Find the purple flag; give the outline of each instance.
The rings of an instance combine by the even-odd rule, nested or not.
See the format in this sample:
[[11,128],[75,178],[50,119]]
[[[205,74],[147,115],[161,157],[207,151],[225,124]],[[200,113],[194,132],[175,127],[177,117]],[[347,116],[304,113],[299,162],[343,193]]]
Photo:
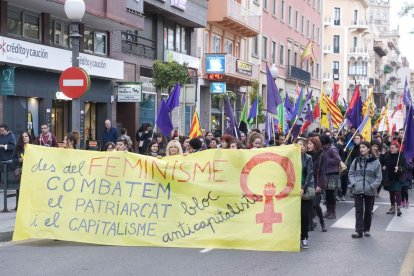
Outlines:
[[404,153],[406,160],[411,160],[414,156],[414,142],[413,144],[414,138],[414,110],[412,104],[407,111],[405,125],[406,129],[404,141]]
[[303,86],[300,91],[300,93],[295,104],[294,110],[292,114],[292,118],[294,119],[301,111],[303,104]]
[[256,98],[252,105],[248,116],[248,120],[253,119],[257,116],[258,104],[257,98]]
[[406,76],[405,83],[403,98],[403,102],[405,106],[406,105],[407,107],[411,106],[412,102],[412,99],[410,90],[408,86],[408,83],[407,78]]
[[278,115],[277,106],[282,103],[282,99],[279,92],[278,88],[270,72],[268,65],[266,65],[267,75],[267,111],[271,113],[271,114]]
[[173,127],[170,116],[169,115],[169,110],[163,98],[161,101],[161,102],[157,117],[156,123],[158,127],[164,135],[164,136],[169,137],[173,128]]
[[292,115],[294,111],[294,108],[288,96],[288,94],[286,91],[285,104],[284,102],[285,110],[285,116],[286,121],[291,121],[293,119],[293,115]]
[[363,104],[360,95],[356,100],[355,104],[350,112],[349,111],[348,117],[348,121],[351,126],[356,128],[361,124],[362,120],[362,108]]
[[312,93],[313,91],[309,92],[311,93],[308,93],[306,100],[303,105],[302,108],[301,112],[298,115],[298,119],[297,119],[295,124],[292,129],[291,134],[294,140],[295,139],[296,139],[299,134],[302,127],[307,119],[308,113],[312,114],[310,116],[313,118],[312,110],[311,105]]
[[225,108],[226,118],[226,123],[225,121],[226,126],[225,133],[228,134],[238,137],[238,133],[236,133],[236,126],[234,114],[232,109],[229,97],[227,95],[226,100]]
[[179,106],[180,90],[180,85],[181,84],[177,83],[170,94],[167,100],[166,106],[167,106],[169,112],[171,112],[174,108]]

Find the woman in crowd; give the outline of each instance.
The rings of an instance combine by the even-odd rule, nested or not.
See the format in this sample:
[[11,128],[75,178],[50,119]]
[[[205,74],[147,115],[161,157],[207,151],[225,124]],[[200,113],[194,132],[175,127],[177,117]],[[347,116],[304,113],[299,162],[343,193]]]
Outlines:
[[76,149],[77,143],[77,139],[74,133],[70,132],[64,137],[64,138],[63,142],[64,148],[69,149]]
[[191,140],[189,136],[181,136],[180,138],[180,142],[182,146],[182,149],[184,153],[190,153],[190,146],[189,141]]
[[126,152],[130,151],[128,149],[128,144],[126,139],[124,138],[118,138],[117,141],[115,149],[117,151],[124,151]]
[[309,248],[308,240],[308,236],[310,216],[309,215],[313,207],[312,208],[313,201],[312,203],[313,198],[304,197],[311,189],[315,189],[315,184],[313,176],[313,168],[312,157],[306,153],[306,140],[303,138],[298,138],[296,143],[301,146],[302,175],[301,178],[301,198],[302,196],[301,205],[301,248],[305,249]]
[[232,136],[228,134],[224,134],[220,139],[221,143],[221,148],[224,149],[229,149],[230,143],[233,139],[233,136]]
[[[326,156],[322,148],[319,136],[315,136],[308,138],[307,149],[307,153],[312,156],[313,170],[313,174],[315,183],[316,191],[315,197],[313,201],[313,210],[318,217],[321,225],[322,233],[327,231],[324,220],[321,207],[320,208],[321,196],[322,192],[326,185]],[[313,220],[311,220],[312,224],[309,226],[312,231],[314,226],[313,224]],[[314,215],[310,216],[313,218]]]
[[339,167],[342,160],[340,156],[337,148],[331,144],[331,136],[325,134],[320,137],[320,139],[326,158],[326,175],[327,179],[326,192],[326,202],[327,212],[325,217],[328,219],[336,219],[336,203],[335,194],[337,190],[340,186]]
[[108,142],[104,145],[103,150],[104,151],[114,151],[116,146],[115,143],[111,142]]
[[159,146],[158,142],[156,140],[149,142],[148,149],[146,155],[154,157],[163,156],[160,153]]
[[362,238],[364,236],[369,237],[371,236],[370,231],[371,226],[373,205],[376,189],[380,186],[382,178],[381,165],[378,159],[370,154],[371,144],[365,140],[360,143],[360,156],[354,159],[349,169],[349,185],[353,187],[355,207],[355,215],[356,219],[355,230],[356,233],[352,234],[352,238]]
[[394,215],[396,212],[398,217],[402,215],[401,208],[401,194],[403,183],[401,179],[405,170],[405,158],[402,152],[399,154],[400,145],[397,140],[394,140],[389,147],[389,151],[386,155],[384,159],[384,166],[382,167],[384,176],[384,189],[389,191],[391,207],[387,213]]
[[233,139],[230,144],[230,149],[244,149],[244,146],[242,142],[236,139]]
[[182,155],[183,153],[183,151],[180,143],[176,140],[172,140],[167,144],[166,149],[166,156]]
[[256,148],[262,148],[264,145],[264,141],[263,136],[259,133],[254,133],[249,136],[249,140],[248,144],[250,145],[247,147],[251,149]]
[[218,148],[218,143],[216,139],[215,138],[211,138],[209,141],[209,145],[208,148],[210,149],[214,149]]
[[166,147],[167,143],[167,139],[165,137],[162,133],[158,133],[155,135],[155,139],[158,145],[158,150],[159,154],[165,156]]

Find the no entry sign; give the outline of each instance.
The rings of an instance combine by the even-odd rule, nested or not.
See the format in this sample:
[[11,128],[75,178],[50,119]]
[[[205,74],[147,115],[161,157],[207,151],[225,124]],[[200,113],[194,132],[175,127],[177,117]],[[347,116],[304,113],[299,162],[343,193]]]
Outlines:
[[78,98],[88,91],[90,86],[90,78],[87,72],[83,69],[79,67],[70,67],[61,73],[59,81],[60,90],[69,98]]

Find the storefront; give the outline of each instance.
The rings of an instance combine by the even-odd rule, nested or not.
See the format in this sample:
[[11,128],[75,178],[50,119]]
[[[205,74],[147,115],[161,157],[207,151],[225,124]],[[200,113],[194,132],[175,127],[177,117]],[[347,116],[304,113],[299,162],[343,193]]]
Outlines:
[[[59,90],[59,79],[61,71],[71,66],[71,51],[4,37],[0,37],[3,42],[3,53],[0,57],[0,62],[3,62],[2,73],[5,69],[10,70],[10,75],[0,74],[1,83],[9,82],[8,89],[0,88],[2,105],[3,109],[0,115],[2,122],[7,123],[16,135],[20,135],[23,131],[28,130],[37,136],[40,131],[40,124],[47,123],[60,143],[67,132],[72,131],[71,123],[72,111],[72,99],[66,97]],[[89,90],[81,99],[81,119],[83,119],[83,137],[87,140],[99,140],[104,128],[104,120],[111,117],[112,110],[114,79],[123,79],[123,62],[98,56],[89,55],[80,53],[80,66],[88,72],[91,77],[91,85]]]

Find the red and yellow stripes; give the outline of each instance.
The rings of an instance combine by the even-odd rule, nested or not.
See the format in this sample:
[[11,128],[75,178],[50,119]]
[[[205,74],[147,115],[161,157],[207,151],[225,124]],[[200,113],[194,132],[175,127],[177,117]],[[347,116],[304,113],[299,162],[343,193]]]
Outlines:
[[194,115],[193,116],[190,130],[189,135],[190,138],[195,138],[201,135],[202,135],[202,131],[201,126],[198,115],[196,111],[194,111]]
[[340,127],[344,119],[340,109],[339,108],[323,91],[321,96],[327,107],[328,111],[331,115],[332,123],[334,127]]

